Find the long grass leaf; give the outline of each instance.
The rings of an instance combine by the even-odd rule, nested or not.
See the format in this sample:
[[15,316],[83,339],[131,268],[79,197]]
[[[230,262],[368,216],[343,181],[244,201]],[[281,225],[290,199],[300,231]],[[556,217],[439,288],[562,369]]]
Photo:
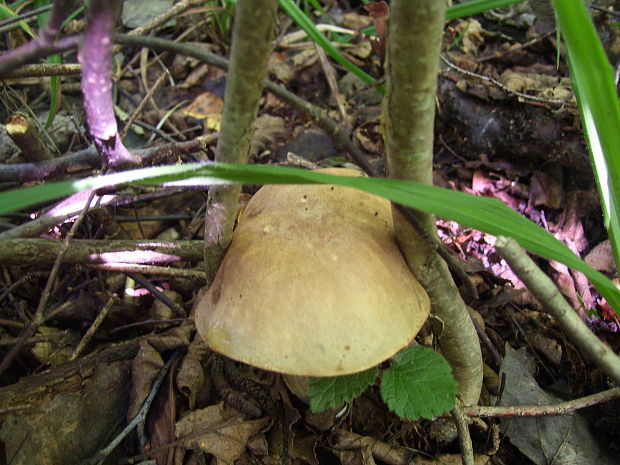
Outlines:
[[[14,18],[18,15],[9,8],[9,7],[4,4],[0,3],[0,17],[10,18]],[[19,21],[17,23],[21,29],[29,36],[34,39],[35,33],[28,25],[25,21]]]
[[475,196],[438,187],[391,179],[344,177],[292,168],[257,165],[241,165],[206,163],[147,168],[78,180],[52,183],[0,193],[0,214],[24,208],[28,206],[55,199],[82,190],[125,184],[160,184],[166,186],[193,185],[209,185],[225,183],[262,184],[330,183],[360,189],[389,199],[394,202],[437,215],[443,218],[456,221],[462,225],[480,230],[490,234],[512,237],[523,247],[540,256],[561,262],[585,274],[617,312],[620,308],[620,293],[609,279],[585,264],[566,246],[540,227],[509,208],[497,199]]
[[305,31],[312,40],[325,50],[326,53],[338,63],[367,83],[374,83],[375,79],[346,59],[342,54],[327,38],[295,3],[291,0],[279,0],[280,5],[285,12]]
[[446,19],[450,20],[454,19],[467,17],[494,9],[501,8],[513,4],[522,2],[525,0],[472,0],[469,1],[453,5],[448,8],[446,12]]
[[620,198],[620,107],[614,81],[614,71],[609,62],[584,3],[565,0],[554,0],[553,4],[561,32],[566,44],[570,68],[571,80],[577,98],[601,200],[605,224],[609,235],[616,264],[620,264],[620,221],[618,209]]

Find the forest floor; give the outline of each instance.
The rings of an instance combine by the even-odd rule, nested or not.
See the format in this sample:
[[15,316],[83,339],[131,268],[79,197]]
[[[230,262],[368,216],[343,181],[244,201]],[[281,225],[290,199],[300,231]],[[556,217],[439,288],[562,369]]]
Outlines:
[[[440,431],[441,422],[401,420],[382,403],[377,386],[372,386],[343,411],[317,415],[290,394],[279,376],[240,365],[214,355],[196,335],[192,315],[193,300],[205,282],[201,267],[205,190],[133,188],[120,192],[116,201],[86,213],[56,275],[39,328],[24,344],[0,378],[1,463],[80,463],[104,449],[138,413],[149,393],[156,395],[133,432],[111,451],[107,463],[133,463],[153,459],[159,464],[200,464],[212,459],[221,464],[294,463],[343,465],[460,463],[459,442]],[[446,23],[437,99],[434,175],[435,185],[498,199],[552,233],[591,266],[612,277],[615,269],[563,50],[558,54],[555,26],[523,5]],[[481,405],[551,405],[610,389],[611,381],[582,355],[496,253],[487,234],[438,219],[440,238],[461,262],[479,295],[471,305],[481,329],[485,372]],[[116,54],[115,91],[120,128],[133,113],[137,118],[124,139],[131,149],[206,138],[206,151],[175,151],[170,162],[213,160],[226,86],[226,71],[193,58],[124,45]],[[521,465],[561,463],[620,464],[620,399],[552,417],[474,419],[470,428],[477,463]],[[269,79],[324,110],[354,137],[376,173],[385,173],[380,117],[382,95],[324,57],[282,12],[269,65]],[[78,214],[50,224],[38,220],[45,207],[0,217],[0,281],[0,361],[15,346],[40,305],[56,257]],[[250,162],[308,167],[343,166],[352,161],[323,128],[288,102],[266,91],[260,107]],[[382,77],[381,42],[358,31],[373,25],[373,19],[358,2],[339,2],[317,20],[340,46],[345,56],[372,76]],[[555,262],[537,261],[600,338],[618,352],[620,322],[583,275]],[[218,55],[228,56],[231,32],[229,15],[222,7],[192,9],[156,33],[158,37],[192,43]],[[62,100],[46,141],[59,156],[88,147],[77,74],[61,79]],[[164,267],[120,266],[91,258],[120,250],[104,250],[107,241],[186,241],[182,261]],[[17,77],[4,81],[1,92],[3,122],[18,109],[45,122],[50,103],[49,79]],[[0,150],[1,189],[40,181],[10,139],[4,134]],[[620,59],[618,11],[592,11],[612,63]],[[52,171],[53,179],[68,179],[100,173],[95,157],[84,156]],[[20,230],[16,237],[47,239],[36,244],[9,240],[5,233]],[[6,41],[24,41],[18,29],[6,35]],[[122,27],[126,32],[137,26],[126,14]],[[245,187],[243,202],[259,187]],[[75,63],[75,53],[69,52],[62,62]],[[351,32],[328,32],[335,25]],[[69,25],[79,31],[79,20]]]

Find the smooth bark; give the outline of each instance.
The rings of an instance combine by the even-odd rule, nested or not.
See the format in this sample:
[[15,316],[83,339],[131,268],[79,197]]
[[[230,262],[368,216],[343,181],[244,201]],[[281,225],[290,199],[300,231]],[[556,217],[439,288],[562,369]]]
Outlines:
[[[389,172],[390,177],[428,184],[432,184],[433,136],[437,79],[445,10],[445,2],[432,0],[394,0],[391,4],[391,9],[386,63],[387,85],[382,118]],[[465,405],[477,404],[482,384],[482,361],[480,345],[466,306],[462,299],[445,263],[422,239],[423,235],[437,236],[434,216],[420,212],[413,212],[424,231],[422,235],[394,208],[394,215],[398,241],[412,271],[428,292],[432,303],[432,328],[439,342],[443,354],[452,366],[454,375],[459,384],[459,393]]]
[[[247,162],[252,134],[267,68],[267,62],[274,32],[274,22],[278,4],[276,0],[241,0],[237,3],[229,72],[226,86],[224,111],[222,117],[222,125],[215,157],[216,162],[241,163]],[[212,281],[231,240],[241,186],[217,186],[210,188],[207,204],[205,231],[205,259],[208,282]]]

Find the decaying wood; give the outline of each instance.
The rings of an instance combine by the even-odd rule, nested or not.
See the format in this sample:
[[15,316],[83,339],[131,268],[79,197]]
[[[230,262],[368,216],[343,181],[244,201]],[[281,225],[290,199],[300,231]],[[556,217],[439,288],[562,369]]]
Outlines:
[[469,95],[458,89],[457,83],[448,78],[443,77],[439,79],[438,94],[440,105],[437,122],[437,130],[445,139],[458,140],[458,153],[463,156],[479,158],[480,154],[486,154],[491,160],[496,157],[518,163],[534,161],[560,165],[572,168],[591,177],[590,161],[581,130],[577,127],[575,115],[567,111],[553,111],[543,106],[515,103],[509,100],[502,102],[487,100]]
[[112,346],[101,351],[68,363],[50,369],[38,374],[25,377],[11,385],[0,388],[0,415],[6,414],[25,409],[36,409],[37,405],[41,398],[54,391],[72,392],[78,389],[86,378],[90,377],[97,366],[114,362],[133,358],[138,350],[138,338]]

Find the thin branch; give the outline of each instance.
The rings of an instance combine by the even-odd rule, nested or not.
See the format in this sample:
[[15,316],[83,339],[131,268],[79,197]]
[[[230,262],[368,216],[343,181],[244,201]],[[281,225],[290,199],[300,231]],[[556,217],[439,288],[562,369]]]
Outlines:
[[106,318],[112,308],[114,303],[118,301],[119,299],[115,297],[111,297],[104,306],[99,313],[89,328],[80,341],[78,345],[74,350],[69,360],[69,361],[73,361],[81,354],[88,344],[94,335]]
[[450,68],[458,72],[467,76],[486,81],[491,83],[510,95],[514,95],[525,101],[532,101],[551,104],[558,106],[562,106],[569,102],[562,99],[537,97],[537,96],[524,93],[512,90],[499,81],[491,77],[475,73],[462,68],[452,63],[441,55],[441,60]]
[[138,165],[140,158],[129,152],[119,137],[112,99],[112,38],[121,4],[118,0],[91,0],[89,7],[89,19],[85,33],[83,44],[78,55],[78,60],[82,66],[82,74],[81,87],[84,98],[84,106],[90,134],[98,151],[107,164],[112,167],[117,167]]
[[27,11],[20,12],[17,16],[10,18],[6,18],[0,21],[0,34],[4,34],[10,30],[20,27],[17,23],[29,19],[32,21],[36,19],[34,17],[46,12],[53,8],[53,3],[42,7],[37,8]]
[[501,256],[505,259],[516,274],[526,285],[528,289],[551,315],[568,336],[584,354],[588,356],[590,360],[602,369],[616,384],[620,386],[620,358],[603,342],[591,331],[581,318],[566,301],[554,283],[534,262],[523,250],[514,239],[499,236],[496,240],[495,246]]
[[166,377],[172,365],[179,357],[181,352],[177,350],[173,356],[167,361],[154,380],[150,391],[139,411],[129,424],[104,448],[93,457],[84,462],[90,465],[103,463],[109,454],[136,428],[146,420],[146,416],[158,391]]
[[[366,156],[352,141],[350,131],[328,116],[327,112],[321,108],[311,104],[272,81],[266,80],[264,83],[265,89],[291,105],[309,117],[330,134],[334,141],[348,153],[353,161],[372,177],[378,175],[372,165],[367,161]],[[120,44],[140,47],[144,46],[160,51],[167,51],[193,57],[213,66],[227,70],[229,65],[228,60],[192,45],[178,43],[168,40],[145,36],[131,36],[124,34],[115,34],[115,41]]]
[[136,108],[127,121],[120,133],[120,138],[123,139],[125,138],[130,128],[140,115],[146,105],[150,100],[158,89],[162,86],[168,76],[168,72],[162,72],[162,73],[151,87],[144,96],[141,101]]
[[94,191],[92,191],[80,215],[72,226],[64,240],[62,245],[41,295],[37,308],[33,316],[30,324],[20,336],[16,344],[5,356],[0,364],[0,376],[9,367],[13,360],[19,353],[25,344],[36,332],[45,320],[45,313],[50,296],[62,263],[62,258],[69,248],[72,239],[83,220],[94,195]]
[[[0,165],[0,182],[8,182],[12,181],[25,182],[45,180],[66,176],[69,168],[82,165],[88,165],[95,169],[101,168],[101,161],[95,146],[44,162]],[[145,166],[160,164],[177,160],[180,156],[208,150],[208,146],[217,140],[218,134],[205,135],[189,141],[170,143],[133,151],[136,155],[141,157],[140,165]]]
[[[78,239],[72,241],[71,246],[60,258],[60,264],[103,264],[108,265],[121,264],[125,265],[138,264],[160,264],[180,262],[196,262],[202,259],[202,241],[197,240],[191,241],[126,240],[100,240]],[[64,247],[62,242],[53,239],[34,238],[30,239],[8,239],[0,241],[0,264],[12,266],[25,266],[36,265],[43,266],[53,264]]]
[[138,283],[150,292],[154,297],[158,299],[175,313],[177,317],[181,317],[185,318],[187,316],[185,311],[182,306],[175,302],[167,295],[161,291],[154,285],[149,281],[140,275],[135,273],[129,273],[129,272],[125,274],[133,280]]
[[136,28],[129,32],[130,35],[136,35],[147,34],[162,26],[175,17],[180,15],[191,8],[202,5],[205,0],[182,0],[175,3],[173,7],[139,27]]
[[81,65],[69,63],[58,64],[50,63],[42,63],[38,64],[25,65],[19,68],[4,74],[3,79],[19,79],[31,77],[65,76],[70,75],[79,75],[81,72]]
[[457,400],[457,404],[451,412],[452,417],[455,423],[457,429],[461,451],[462,461],[463,465],[475,465],[472,441],[469,431],[467,418],[464,415],[460,405],[460,400]]
[[[185,269],[161,266],[125,263],[106,263],[104,264],[89,264],[87,268],[109,271],[113,271],[125,273],[140,273],[146,275],[152,275],[165,277],[190,279],[195,282],[206,281],[206,272],[194,269]],[[202,241],[200,241],[200,253],[202,259]]]
[[471,406],[463,407],[462,411],[466,416],[473,417],[520,417],[543,416],[555,416],[564,415],[568,413],[602,403],[620,397],[620,387],[616,387],[611,389],[580,398],[551,405],[515,406],[504,406],[500,407],[488,406]]
[[[237,3],[233,33],[230,65],[225,94],[221,128],[215,156],[215,162],[240,163],[247,163],[254,126],[267,69],[267,64],[273,35],[278,2],[274,0],[241,0]],[[209,189],[205,220],[205,264],[209,284],[214,277],[232,237],[232,232],[237,211],[241,186],[214,186]]]
[[73,3],[73,0],[55,0],[47,22],[37,37],[18,48],[0,55],[0,77],[2,77],[8,72],[22,65],[33,62],[39,59],[61,51],[68,50],[77,46],[77,40],[74,38],[65,38],[57,41],[56,38],[63,20],[67,13]]

